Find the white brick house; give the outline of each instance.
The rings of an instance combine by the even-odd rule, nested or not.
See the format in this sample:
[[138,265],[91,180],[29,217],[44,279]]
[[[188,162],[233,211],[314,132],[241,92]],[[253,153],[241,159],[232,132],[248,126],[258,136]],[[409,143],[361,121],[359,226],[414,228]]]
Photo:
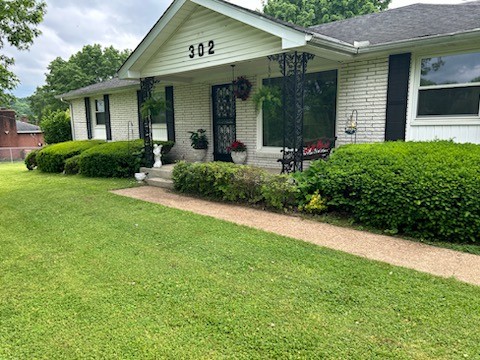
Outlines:
[[[276,54],[314,54],[308,62],[305,78],[304,123],[302,130],[304,141],[320,138],[336,138],[336,146],[352,142],[354,137],[345,133],[349,115],[358,113],[356,142],[376,142],[388,140],[419,140],[452,139],[458,142],[480,143],[480,1],[458,5],[431,5],[419,4],[309,28],[301,28],[219,0],[175,0],[120,69],[119,78],[62,95],[72,106],[74,139],[99,138],[118,140],[141,137],[143,129],[138,109],[138,92],[144,79],[155,79],[155,91],[171,97],[172,110],[153,125],[153,140],[175,139],[176,144],[172,151],[177,159],[190,159],[189,131],[205,128],[210,142],[208,160],[224,159],[225,145],[236,139],[247,143],[248,163],[265,167],[277,167],[283,140],[282,108],[270,111],[257,110],[252,97],[259,88],[281,83],[282,75],[278,61],[268,60],[268,56]],[[224,125],[217,106],[229,101],[221,87],[231,87],[232,81],[240,76],[247,78],[253,86],[247,100],[236,98],[229,125]],[[105,122],[101,111],[105,111]]]

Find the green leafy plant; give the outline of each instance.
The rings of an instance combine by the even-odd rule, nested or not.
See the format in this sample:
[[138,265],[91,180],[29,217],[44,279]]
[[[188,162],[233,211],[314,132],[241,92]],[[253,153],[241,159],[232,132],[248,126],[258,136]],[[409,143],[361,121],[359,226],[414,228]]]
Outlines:
[[189,131],[190,135],[191,145],[194,149],[207,149],[209,143],[206,134],[206,130],[202,129],[198,129],[197,131]]
[[76,155],[66,160],[65,163],[64,171],[66,175],[74,175],[79,173],[80,171],[80,161],[81,155]]
[[58,111],[50,113],[43,118],[40,125],[42,130],[43,130],[45,142],[48,144],[54,144],[63,142],[67,141],[72,140],[70,115],[68,110],[66,111],[58,110]]
[[193,163],[179,162],[175,167],[173,173],[173,178],[175,189],[182,192],[189,193],[226,201],[247,203],[254,204],[261,204],[270,208],[280,209],[294,205],[296,189],[294,184],[291,178],[285,175],[277,175],[271,174],[264,170],[256,167],[219,162],[209,163]]
[[161,96],[152,95],[152,96],[143,102],[141,106],[140,111],[142,118],[146,118],[149,116],[156,116],[167,109],[167,104],[164,98]]
[[308,170],[296,176],[300,193],[304,200],[318,191],[327,201],[329,208],[349,214],[357,221],[369,226],[432,241],[469,242],[477,242],[480,238],[480,203],[479,199],[480,169],[480,146],[471,144],[457,144],[445,141],[434,142],[391,142],[374,144],[348,145],[338,148],[326,162],[322,160],[313,162]]
[[262,86],[257,89],[253,95],[252,98],[258,112],[262,107],[270,107],[281,106],[282,100],[281,93],[281,89],[277,86]]
[[[138,172],[141,166],[145,166],[144,145],[143,140],[110,142],[83,152],[79,160],[80,162],[79,168],[81,174],[90,177],[114,177],[123,178],[133,176],[135,172]],[[156,141],[157,144],[162,145],[162,154],[166,155],[175,144],[170,141]]]
[[326,199],[322,198],[318,190],[317,190],[312,194],[307,196],[306,201],[307,199],[307,204],[301,209],[309,213],[315,214],[319,214],[326,211],[327,210]]
[[67,159],[79,154],[86,150],[104,143],[104,141],[98,140],[86,140],[84,141],[69,141],[48,146],[39,151],[36,157],[36,160],[38,165],[38,169],[44,172],[53,173],[60,173],[64,171],[65,163]]
[[25,158],[25,164],[28,170],[33,170],[38,166],[36,156],[37,158],[37,155],[41,149],[37,149],[30,152],[29,152]]

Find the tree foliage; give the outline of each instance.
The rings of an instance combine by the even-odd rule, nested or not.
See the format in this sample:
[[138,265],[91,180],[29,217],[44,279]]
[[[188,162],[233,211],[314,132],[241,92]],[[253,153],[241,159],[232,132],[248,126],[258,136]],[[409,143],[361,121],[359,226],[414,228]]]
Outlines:
[[39,118],[47,113],[53,111],[66,109],[67,105],[54,97],[63,93],[110,79],[115,75],[117,71],[129,55],[131,51],[127,50],[120,51],[111,46],[104,48],[98,44],[84,46],[82,50],[73,55],[67,60],[58,57],[49,64],[46,76],[46,85],[37,88],[35,92],[30,98],[30,103],[33,111]]
[[305,27],[346,19],[356,16],[377,12],[387,9],[392,0],[266,0],[263,4],[263,12],[268,15],[272,16],[281,20]]
[[[40,33],[36,26],[42,22],[46,9],[46,5],[44,1],[32,0],[2,0],[0,3],[0,49],[3,49],[4,45],[7,44],[20,50],[27,50]],[[5,103],[10,99],[8,92],[14,89],[19,81],[15,74],[8,69],[14,64],[14,59],[5,55],[0,53],[0,102]]]
[[67,141],[72,140],[71,126],[70,117],[69,111],[59,110],[55,112],[52,112],[45,116],[40,125],[44,133],[44,139],[47,144],[51,144],[63,142]]

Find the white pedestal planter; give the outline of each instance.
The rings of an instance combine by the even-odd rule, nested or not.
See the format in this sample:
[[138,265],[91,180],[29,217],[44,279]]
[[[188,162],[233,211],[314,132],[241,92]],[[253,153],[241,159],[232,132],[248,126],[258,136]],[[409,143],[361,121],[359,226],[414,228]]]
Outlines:
[[202,162],[205,160],[207,153],[207,149],[192,149],[193,158],[194,162]]
[[231,153],[232,159],[235,164],[245,164],[247,157],[247,152],[245,151],[241,152],[233,151]]

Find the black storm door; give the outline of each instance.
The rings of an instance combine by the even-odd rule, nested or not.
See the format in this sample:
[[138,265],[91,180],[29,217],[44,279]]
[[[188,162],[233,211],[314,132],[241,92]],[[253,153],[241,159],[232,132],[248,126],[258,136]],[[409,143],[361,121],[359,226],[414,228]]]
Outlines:
[[213,115],[214,143],[214,160],[230,162],[232,161],[228,148],[236,139],[236,106],[235,97],[232,84],[216,85],[212,87]]

